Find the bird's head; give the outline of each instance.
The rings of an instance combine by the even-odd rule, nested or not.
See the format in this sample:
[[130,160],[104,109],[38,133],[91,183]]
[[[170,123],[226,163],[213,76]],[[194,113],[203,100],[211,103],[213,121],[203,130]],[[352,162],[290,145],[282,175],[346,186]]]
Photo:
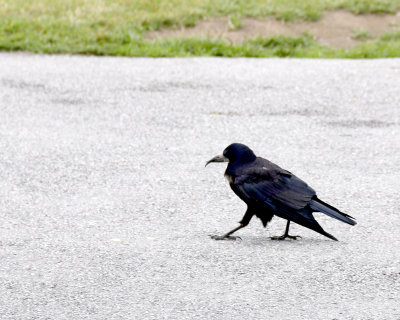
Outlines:
[[229,162],[230,164],[235,162],[244,163],[250,162],[255,160],[256,156],[250,148],[243,144],[238,143],[234,143],[230,145],[224,150],[222,155],[218,155],[209,160],[206,164],[206,167],[209,163],[214,162]]

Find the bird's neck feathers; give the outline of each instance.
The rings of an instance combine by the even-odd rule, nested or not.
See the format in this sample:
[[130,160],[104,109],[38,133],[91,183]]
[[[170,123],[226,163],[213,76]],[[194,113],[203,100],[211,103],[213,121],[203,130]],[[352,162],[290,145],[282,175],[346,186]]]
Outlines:
[[236,175],[240,168],[251,163],[256,160],[257,157],[255,156],[253,152],[252,152],[245,155],[243,154],[238,158],[232,161],[230,161],[228,165],[226,170],[226,174],[231,175]]
[[234,164],[237,166],[239,166],[253,162],[256,158],[256,157],[252,150],[248,149],[241,152],[241,153],[237,155],[235,159],[233,159],[232,164]]

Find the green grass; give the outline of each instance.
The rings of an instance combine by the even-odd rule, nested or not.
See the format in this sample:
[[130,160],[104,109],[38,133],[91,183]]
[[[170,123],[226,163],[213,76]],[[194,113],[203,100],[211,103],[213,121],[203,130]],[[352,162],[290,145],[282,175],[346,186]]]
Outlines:
[[400,0],[228,0],[97,0],[0,0],[0,50],[6,51],[19,50],[43,53],[72,53],[106,55],[141,56],[209,56],[254,57],[285,56],[302,57],[347,57],[351,58],[400,56],[400,40],[398,34],[388,34],[378,40],[361,44],[355,48],[347,51],[325,47],[317,43],[308,34],[301,37],[274,37],[267,39],[250,39],[238,46],[221,40],[197,39],[169,39],[150,41],[144,40],[144,33],[149,30],[155,30],[165,27],[171,28],[195,25],[198,20],[213,16],[229,16],[233,29],[242,27],[241,18],[249,16],[260,17],[271,15],[286,21],[301,20],[316,20],[322,16],[324,10],[341,8],[357,13],[393,13],[400,8]]
[[241,18],[236,15],[231,15],[230,17],[229,15],[228,25],[228,29],[231,30],[237,30],[242,28],[243,27],[243,23],[241,19]]
[[339,49],[322,45],[313,40],[311,36],[306,34],[299,37],[278,36],[274,37],[249,39],[238,46],[223,40],[213,40],[202,38],[176,39],[167,39],[152,41],[146,41],[140,38],[132,39],[121,37],[117,39],[106,36],[89,45],[83,46],[72,37],[70,43],[65,43],[61,46],[49,38],[47,43],[39,47],[35,46],[34,39],[27,41],[21,40],[21,44],[8,47],[0,47],[3,50],[18,50],[28,47],[28,51],[42,53],[68,53],[72,52],[81,54],[158,57],[180,57],[203,56],[230,57],[287,57],[330,58],[373,58],[400,57],[400,33],[389,33],[377,40],[361,44],[349,50]]
[[351,38],[355,40],[364,41],[368,40],[372,38],[372,36],[368,30],[362,29],[355,29],[357,30],[352,30],[352,33]]

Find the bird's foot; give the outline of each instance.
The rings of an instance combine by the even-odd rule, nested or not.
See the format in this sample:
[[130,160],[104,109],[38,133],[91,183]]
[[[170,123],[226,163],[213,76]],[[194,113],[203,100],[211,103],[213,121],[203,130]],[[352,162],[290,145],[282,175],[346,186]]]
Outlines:
[[296,240],[299,238],[301,238],[301,236],[295,236],[287,235],[283,235],[281,236],[274,236],[269,238],[272,240],[283,240],[287,238],[291,239]]
[[238,239],[243,240],[240,237],[236,236],[230,236],[222,235],[224,236],[212,235],[208,235],[212,238],[210,239],[219,240],[236,240]]

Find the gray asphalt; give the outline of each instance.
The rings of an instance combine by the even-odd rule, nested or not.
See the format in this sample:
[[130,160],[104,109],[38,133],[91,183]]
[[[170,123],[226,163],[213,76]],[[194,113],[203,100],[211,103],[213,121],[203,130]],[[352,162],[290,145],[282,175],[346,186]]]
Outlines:
[[[221,59],[209,58],[179,59],[146,59],[70,56],[49,56],[1,53],[0,59],[0,319],[7,319],[400,319],[400,65],[400,59],[374,60]],[[267,158],[307,181],[318,193],[319,197],[357,218],[358,226],[352,227],[325,216],[315,215],[325,229],[341,241],[334,242],[300,226],[293,226],[290,233],[303,236],[301,240],[276,242],[267,237],[284,233],[285,220],[274,218],[265,230],[256,218],[238,234],[242,241],[214,241],[207,235],[223,233],[238,225],[246,206],[232,193],[223,176],[225,164],[204,165],[207,160],[218,154],[231,142],[245,142],[259,155]]]

